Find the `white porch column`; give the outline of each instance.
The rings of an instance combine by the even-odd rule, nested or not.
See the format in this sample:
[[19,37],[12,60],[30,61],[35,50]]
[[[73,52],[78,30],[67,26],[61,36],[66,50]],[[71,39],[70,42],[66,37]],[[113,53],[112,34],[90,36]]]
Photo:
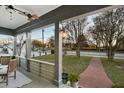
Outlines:
[[15,36],[14,39],[14,44],[13,55],[16,56],[17,51],[16,50],[17,40],[17,36]]
[[59,88],[62,83],[62,38],[61,34],[59,30],[59,22],[56,22],[55,25],[55,81],[57,86],[58,86]]
[[31,32],[26,32],[26,58],[30,58],[31,54]]
[[30,63],[28,59],[31,57],[31,32],[26,32],[26,53],[27,65],[27,71],[31,72],[30,71]]

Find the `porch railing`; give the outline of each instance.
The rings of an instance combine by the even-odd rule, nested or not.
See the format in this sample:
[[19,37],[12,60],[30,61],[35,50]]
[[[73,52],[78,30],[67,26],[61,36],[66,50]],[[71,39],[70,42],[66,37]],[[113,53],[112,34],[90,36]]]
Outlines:
[[32,59],[30,59],[26,60],[25,58],[21,58],[21,67],[26,70],[30,72],[30,73],[34,73],[33,74],[46,79],[50,81],[54,81],[55,79],[55,73],[54,68],[55,64],[50,62],[43,61]]

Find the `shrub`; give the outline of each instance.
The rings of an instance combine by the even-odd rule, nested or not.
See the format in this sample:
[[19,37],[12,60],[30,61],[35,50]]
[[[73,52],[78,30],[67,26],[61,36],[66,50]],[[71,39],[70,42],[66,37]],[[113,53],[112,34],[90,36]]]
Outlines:
[[78,76],[74,74],[70,74],[69,77],[70,82],[77,82],[78,80]]
[[54,50],[52,48],[51,53],[52,54],[54,54]]

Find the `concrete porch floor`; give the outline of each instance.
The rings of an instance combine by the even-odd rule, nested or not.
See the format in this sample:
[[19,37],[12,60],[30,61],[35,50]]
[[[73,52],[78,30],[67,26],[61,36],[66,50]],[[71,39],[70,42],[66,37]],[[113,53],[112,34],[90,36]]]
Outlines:
[[18,68],[18,71],[22,72],[22,73],[32,80],[33,81],[29,84],[23,86],[22,88],[57,88],[57,86],[56,86],[53,84],[51,84],[53,83],[43,78],[37,76],[31,73],[26,71],[22,68]]

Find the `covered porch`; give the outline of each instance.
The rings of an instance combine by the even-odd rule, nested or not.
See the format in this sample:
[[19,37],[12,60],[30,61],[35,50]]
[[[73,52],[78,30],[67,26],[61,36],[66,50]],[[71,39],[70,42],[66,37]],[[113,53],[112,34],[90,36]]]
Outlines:
[[[33,6],[14,6],[15,8],[19,8],[24,10],[27,11],[26,8],[29,8],[28,12],[30,10],[31,10],[35,12],[39,15],[39,18],[35,20],[29,22],[26,20],[25,22],[19,15],[19,22],[15,22],[18,21],[18,17],[16,21],[15,19],[4,23],[5,24],[0,23],[0,34],[9,35],[14,37],[14,45],[13,54],[11,55],[15,55],[18,61],[17,62],[17,70],[21,72],[32,80],[32,82],[26,85],[22,86],[24,88],[36,88],[40,87],[44,88],[46,87],[51,88],[61,87],[63,83],[62,82],[62,71],[63,73],[62,66],[62,54],[63,56],[62,47],[62,34],[61,23],[66,20],[71,20],[75,18],[75,16],[79,16],[79,18],[81,14],[83,17],[101,12],[106,10],[115,8],[120,6],[97,5],[90,5],[70,6],[49,6],[43,7],[42,5],[37,7],[32,5]],[[41,61],[34,59],[32,59],[31,48],[31,42],[32,44],[31,37],[31,33],[37,29],[41,28],[43,32],[46,27],[52,27],[50,26],[54,26],[55,44],[55,63],[53,63],[45,61]],[[18,39],[20,34],[21,35],[26,38],[24,38],[25,44],[23,41],[22,44],[20,41],[20,46],[21,45],[24,43],[25,51],[25,55],[18,55],[18,51],[17,47],[19,43],[20,40],[21,42],[21,39]],[[42,10],[43,8],[44,12],[43,14],[41,13],[38,14],[38,12]],[[5,6],[0,6],[1,7],[7,7]],[[0,20],[2,20],[2,16],[1,18]],[[10,22],[15,21],[12,23]],[[42,54],[45,55],[45,53]],[[46,12],[45,10],[46,8]]]

